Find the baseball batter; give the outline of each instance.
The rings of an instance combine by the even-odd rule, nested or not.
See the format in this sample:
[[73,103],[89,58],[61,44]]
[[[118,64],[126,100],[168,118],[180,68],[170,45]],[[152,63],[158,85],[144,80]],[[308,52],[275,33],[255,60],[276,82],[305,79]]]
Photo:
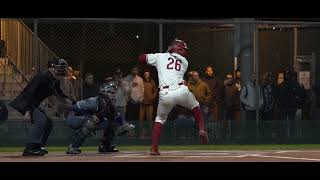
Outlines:
[[199,128],[199,132],[200,140],[202,144],[208,144],[208,138],[198,101],[195,98],[193,94],[189,91],[187,86],[185,86],[183,78],[186,71],[188,67],[188,62],[186,58],[188,48],[186,43],[181,40],[175,39],[169,47],[168,52],[164,53],[147,54],[143,54],[139,56],[139,61],[156,67],[158,72],[159,84],[160,91],[159,94],[159,102],[157,111],[157,115],[155,121],[152,133],[152,146],[150,155],[160,155],[158,147],[160,139],[161,130],[163,125],[166,121],[168,115],[172,109],[176,105],[180,105],[192,110],[193,116]]

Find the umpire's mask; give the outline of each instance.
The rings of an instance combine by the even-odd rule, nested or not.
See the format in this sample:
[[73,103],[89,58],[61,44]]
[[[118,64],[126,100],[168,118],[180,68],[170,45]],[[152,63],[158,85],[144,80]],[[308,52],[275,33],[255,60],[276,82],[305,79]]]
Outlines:
[[66,60],[62,59],[58,59],[54,62],[53,66],[56,72],[56,75],[59,76],[66,76],[68,71],[68,64]]

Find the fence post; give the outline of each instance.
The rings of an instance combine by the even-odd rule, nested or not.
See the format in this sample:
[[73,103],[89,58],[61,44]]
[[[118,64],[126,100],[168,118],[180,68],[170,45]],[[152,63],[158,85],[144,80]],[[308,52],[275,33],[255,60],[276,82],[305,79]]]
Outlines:
[[311,107],[311,112],[314,113],[317,111],[318,111],[319,98],[317,98],[317,94],[320,92],[317,92],[317,90],[319,87],[319,81],[316,79],[320,78],[316,76],[318,75],[316,71],[318,69],[317,66],[318,66],[317,59],[317,54],[313,52],[312,54],[311,65],[311,80],[312,78],[311,87],[311,91],[312,95],[311,96],[313,99]]
[[298,72],[299,70],[299,63],[296,58],[297,56],[297,52],[298,46],[297,48],[298,42],[298,31],[297,27],[294,27],[294,66],[293,64],[294,68],[294,71]]
[[163,24],[161,23],[159,23],[159,52],[163,52]]
[[38,31],[38,19],[34,19],[33,22],[34,29],[33,44],[33,59],[32,66],[35,67],[36,65],[36,63],[38,63],[37,70],[38,74],[41,71],[40,66],[40,60],[38,60],[38,53],[37,55],[38,51],[37,53],[38,45],[37,41]]
[[[250,77],[253,71],[253,65],[254,61],[253,56],[253,46],[254,28],[254,24],[245,22],[241,23],[237,24],[238,28],[235,29],[239,31],[239,44],[240,50],[239,48],[240,63],[241,79],[242,89],[250,79]],[[251,123],[253,122],[248,121],[247,117],[247,113],[241,107],[241,138],[246,137],[247,126],[247,122]],[[251,20],[253,23],[253,19],[248,19],[243,18],[239,20],[242,21]]]
[[256,85],[256,95],[257,93],[256,100],[257,104],[256,111],[256,136],[259,137],[259,115],[260,99],[261,93],[260,95],[259,78],[259,57],[258,59],[259,53],[258,42],[259,31],[257,26],[255,24],[254,31],[254,56],[255,68],[255,72],[257,76]]

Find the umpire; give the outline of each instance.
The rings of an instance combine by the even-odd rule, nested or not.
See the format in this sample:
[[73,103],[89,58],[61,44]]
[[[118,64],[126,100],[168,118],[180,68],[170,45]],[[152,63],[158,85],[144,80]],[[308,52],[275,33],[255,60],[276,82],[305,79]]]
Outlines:
[[39,73],[35,76],[33,78],[23,90],[13,101],[9,103],[10,106],[24,115],[24,119],[29,122],[31,122],[31,125],[28,129],[27,135],[26,146],[23,153],[23,156],[42,156],[48,152],[44,147],[46,143],[52,129],[52,122],[51,120],[44,111],[44,110],[39,107],[40,103],[49,96],[54,95],[74,101],[64,94],[60,88],[60,81],[56,78],[59,76],[66,76],[68,64],[65,60],[61,59],[55,59],[50,62],[48,70]]

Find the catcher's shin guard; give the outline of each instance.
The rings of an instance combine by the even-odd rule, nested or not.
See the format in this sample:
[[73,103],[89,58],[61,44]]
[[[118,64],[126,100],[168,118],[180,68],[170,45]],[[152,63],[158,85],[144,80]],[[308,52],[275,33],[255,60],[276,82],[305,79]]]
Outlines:
[[81,154],[81,149],[79,147],[75,147],[71,144],[70,144],[67,149],[66,152],[66,154],[77,155],[77,154]]

